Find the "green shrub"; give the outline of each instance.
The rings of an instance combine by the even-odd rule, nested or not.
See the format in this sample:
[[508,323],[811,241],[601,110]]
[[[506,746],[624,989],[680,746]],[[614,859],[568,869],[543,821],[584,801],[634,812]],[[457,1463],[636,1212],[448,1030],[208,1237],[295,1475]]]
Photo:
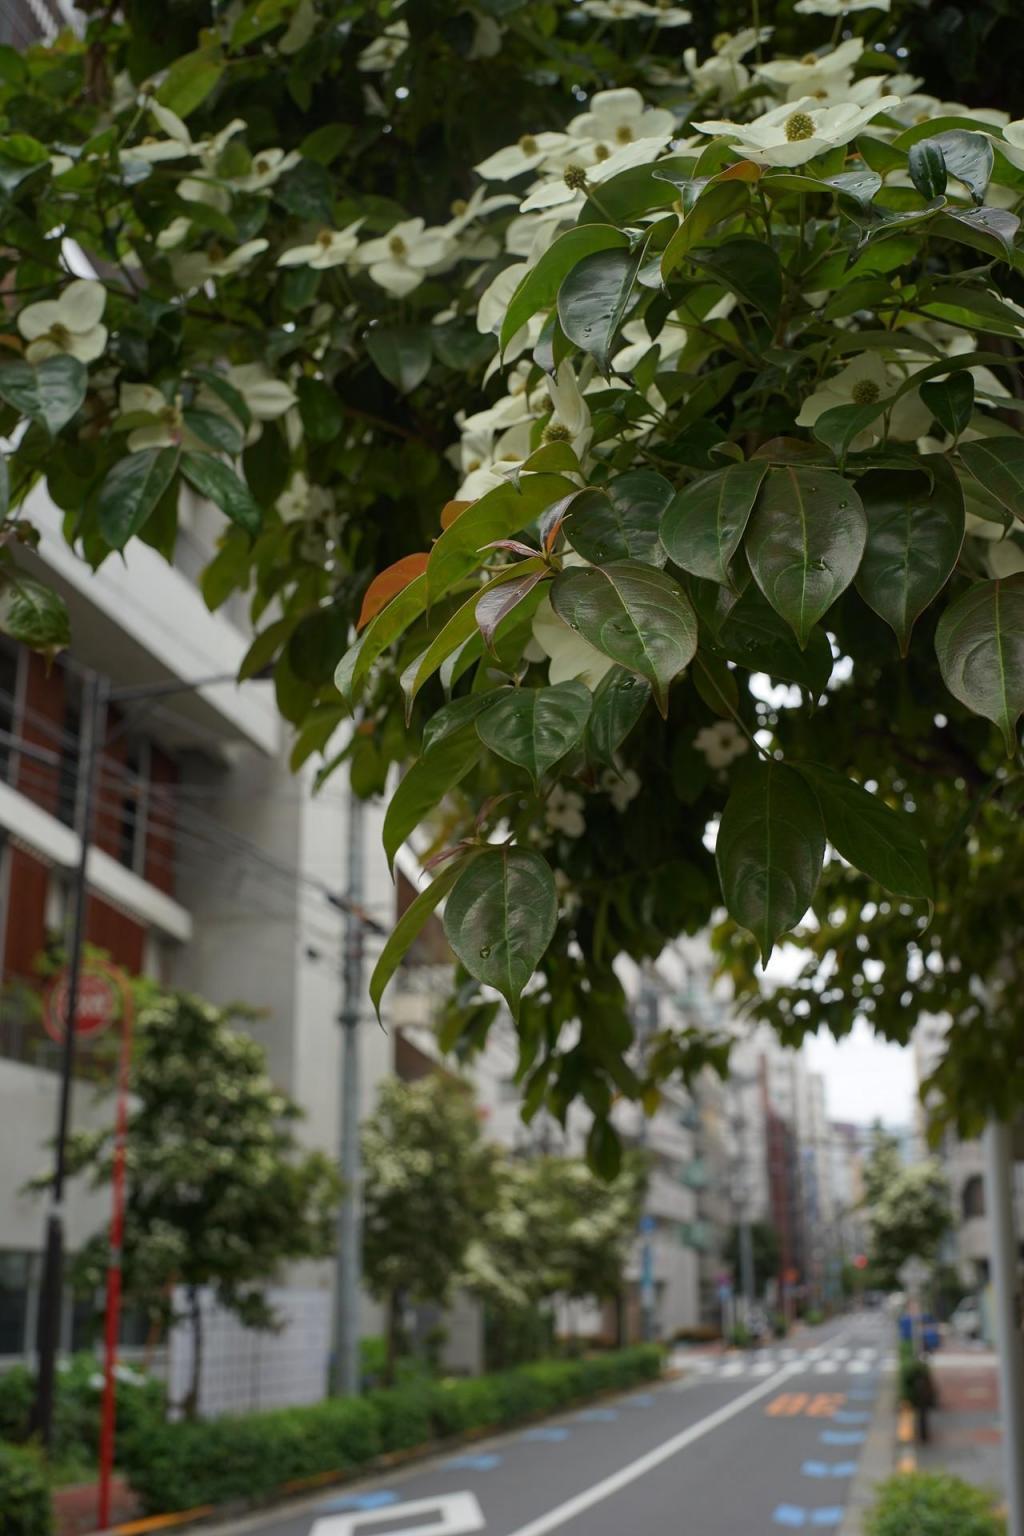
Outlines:
[[927,1360],[918,1356],[912,1344],[905,1340],[900,1343],[899,1360],[899,1394],[902,1401],[916,1408],[931,1408],[937,1404],[938,1396],[933,1374]]
[[993,1496],[947,1474],[912,1473],[899,1475],[882,1484],[878,1490],[876,1503],[868,1514],[866,1529],[870,1536],[1005,1536],[1005,1523],[993,1513]]
[[30,1418],[34,1392],[34,1378],[26,1367],[17,1365],[0,1374],[0,1440],[15,1444],[21,1444],[28,1438]]
[[[102,1393],[102,1364],[93,1353],[81,1353],[59,1363],[56,1381],[53,1451],[58,1462],[88,1466],[94,1464],[98,1455]],[[162,1384],[129,1367],[120,1366],[116,1378],[116,1456],[119,1460],[124,1440],[141,1426],[162,1424],[165,1411],[165,1396]],[[25,1367],[16,1366],[0,1375],[0,1439],[15,1445],[25,1444],[31,1437],[31,1414],[35,1393],[35,1375]]]
[[449,1382],[415,1381],[356,1400],[345,1399],[248,1416],[193,1423],[140,1423],[124,1443],[123,1465],[147,1514],[233,1502],[266,1499],[288,1482],[358,1467],[382,1453],[410,1448],[469,1429],[505,1425],[557,1409],[595,1392],[624,1389],[660,1375],[662,1351],[652,1344],[575,1361],[540,1362],[491,1376]]
[[50,1493],[40,1461],[32,1452],[0,1443],[0,1536],[49,1536],[52,1526]]

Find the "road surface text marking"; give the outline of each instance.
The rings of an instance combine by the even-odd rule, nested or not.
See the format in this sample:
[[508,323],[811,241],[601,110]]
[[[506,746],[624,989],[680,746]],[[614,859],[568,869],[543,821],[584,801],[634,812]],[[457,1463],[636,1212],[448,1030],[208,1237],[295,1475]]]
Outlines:
[[471,1491],[439,1497],[422,1499],[369,1511],[365,1510],[346,1515],[333,1515],[314,1523],[310,1536],[387,1536],[388,1527],[394,1532],[396,1521],[403,1522],[415,1516],[428,1516],[428,1521],[412,1526],[401,1524],[400,1536],[470,1536],[485,1529],[485,1521],[477,1499]]
[[775,1524],[791,1528],[803,1528],[809,1526],[813,1528],[835,1528],[841,1523],[843,1516],[843,1508],[836,1506],[812,1509],[784,1504],[777,1506],[772,1518]]
[[825,1394],[815,1394],[803,1392],[781,1394],[766,1405],[765,1412],[768,1416],[779,1417],[794,1417],[804,1415],[811,1417],[830,1418],[841,1408],[844,1400],[844,1394],[835,1393]]
[[[577,1516],[608,1498],[742,1412],[777,1387],[793,1373],[788,1367],[777,1376],[755,1387],[645,1454],[618,1471],[513,1532],[509,1536],[547,1536],[548,1532],[559,1531]],[[401,1536],[413,1536],[404,1531]],[[337,1532],[325,1536],[338,1536]]]

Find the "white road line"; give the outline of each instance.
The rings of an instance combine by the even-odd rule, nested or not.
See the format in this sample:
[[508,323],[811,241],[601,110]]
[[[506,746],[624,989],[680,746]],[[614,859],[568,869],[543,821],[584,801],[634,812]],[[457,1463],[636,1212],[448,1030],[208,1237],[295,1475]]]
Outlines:
[[816,1374],[832,1374],[838,1371],[839,1367],[838,1363],[827,1359],[823,1359],[816,1362],[814,1368]]
[[791,1378],[794,1370],[787,1366],[777,1374],[645,1454],[618,1471],[512,1533],[511,1536],[544,1536],[550,1532],[559,1530],[578,1515],[603,1501],[729,1420]]

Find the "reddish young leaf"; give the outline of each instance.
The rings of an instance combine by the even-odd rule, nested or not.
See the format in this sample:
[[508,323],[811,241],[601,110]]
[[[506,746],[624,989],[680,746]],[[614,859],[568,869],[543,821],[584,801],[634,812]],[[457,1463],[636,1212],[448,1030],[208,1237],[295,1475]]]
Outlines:
[[357,623],[357,630],[361,630],[400,592],[425,571],[429,557],[427,552],[418,552],[400,559],[375,577],[366,591]]
[[472,505],[472,501],[451,500],[446,503],[442,509],[440,517],[440,525],[443,530],[448,528],[468,507]]
[[475,614],[478,627],[489,650],[493,648],[495,635],[502,622],[530,593],[540,582],[548,577],[550,572],[542,568],[514,578],[501,586],[496,586],[483,593],[476,604]]

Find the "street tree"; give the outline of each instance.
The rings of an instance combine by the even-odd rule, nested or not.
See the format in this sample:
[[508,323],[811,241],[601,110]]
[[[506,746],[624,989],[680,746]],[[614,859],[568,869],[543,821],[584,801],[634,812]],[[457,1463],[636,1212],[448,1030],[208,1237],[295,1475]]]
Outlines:
[[[780,1272],[781,1246],[778,1229],[769,1222],[758,1221],[751,1223],[751,1236],[755,1295],[762,1296],[768,1282],[776,1278]],[[733,1226],[728,1234],[723,1257],[735,1277],[742,1277],[742,1244],[741,1227]]]
[[363,1128],[363,1256],[366,1279],[372,1294],[386,1305],[388,1318],[388,1376],[391,1380],[401,1347],[402,1311],[408,1301],[445,1305],[464,1268],[468,1248],[493,1199],[493,1150],[484,1143],[472,1096],[464,1084],[439,1072],[408,1084],[392,1078],[382,1083],[375,1110]]
[[256,1],[239,13],[178,12],[171,27],[98,13],[84,42],[3,58],[5,242],[19,257],[5,315],[0,425],[10,440],[4,626],[45,649],[66,640],[66,616],[15,558],[35,538],[32,493],[44,480],[77,549],[96,564],[138,536],[170,554],[183,485],[222,508],[227,532],[203,583],[210,604],[249,590],[258,632],[243,672],[272,663],[280,708],[296,728],[294,761],[347,762],[360,792],[382,788],[391,762],[413,763],[390,803],[384,838],[390,856],[426,816],[443,862],[383,954],[372,988],[377,1001],[418,924],[442,902],[470,1017],[497,990],[516,1014],[526,1101],[561,1113],[580,1095],[596,1116],[591,1153],[610,1172],[618,1159],[610,1106],[620,1094],[652,1102],[660,1079],[702,1070],[713,1046],[695,1029],[652,1041],[643,1072],[627,1063],[633,1028],[616,961],[649,958],[726,907],[736,926],[729,958],[747,983],[804,915],[813,982],[775,1008],[793,1042],[863,992],[865,1013],[888,1038],[905,1039],[928,977],[873,992],[865,951],[939,970],[955,1022],[932,1089],[962,1125],[1021,1098],[1018,958],[1023,947],[990,919],[1015,882],[1024,631],[1018,297],[1024,128],[1003,114],[953,103],[902,71],[904,10],[807,0],[772,40],[752,26],[687,52],[684,8],[630,5],[611,42],[598,5],[377,10]]
[[[190,1418],[198,1412],[204,1341],[203,1292],[207,1292],[246,1327],[273,1331],[278,1321],[267,1290],[287,1261],[327,1257],[332,1251],[340,1186],[333,1164],[321,1154],[302,1150],[296,1134],[302,1111],[269,1080],[263,1047],[232,1025],[236,1010],[218,1008],[191,996],[145,988],[140,997],[130,1078],[131,1103],[127,1127],[123,1281],[125,1298],[162,1327],[182,1321],[191,1329],[191,1378],[182,1408]],[[102,1188],[112,1177],[113,1129],[74,1133],[68,1145],[68,1170]],[[76,1258],[72,1280],[85,1294],[99,1292],[110,1255],[106,1229],[95,1234]]]
[[949,1185],[939,1165],[933,1159],[900,1170],[887,1184],[883,1193],[868,1209],[871,1267],[878,1284],[891,1289],[900,1285],[900,1269],[910,1258],[918,1258],[930,1265],[935,1261],[941,1242],[951,1226],[951,1206]]

